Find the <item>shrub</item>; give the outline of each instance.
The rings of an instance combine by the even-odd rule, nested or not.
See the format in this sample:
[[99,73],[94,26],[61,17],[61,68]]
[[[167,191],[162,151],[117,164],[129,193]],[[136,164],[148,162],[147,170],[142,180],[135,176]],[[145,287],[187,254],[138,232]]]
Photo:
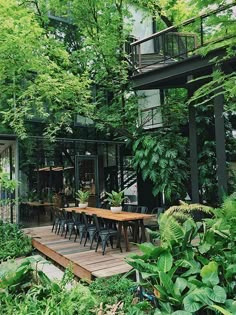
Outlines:
[[126,311],[131,304],[134,297],[134,292],[137,284],[126,278],[119,276],[113,276],[109,278],[99,278],[92,282],[89,287],[92,293],[96,296],[99,301],[103,302],[104,305],[111,305],[116,304],[121,301],[123,302],[123,311]]
[[27,255],[32,252],[32,250],[31,239],[23,233],[23,232],[19,227],[18,225],[10,223],[5,223],[1,221],[0,222],[0,260],[5,260],[9,258],[13,258]]
[[212,218],[203,219],[201,222],[195,222],[189,214],[194,211],[196,207],[184,205],[171,208],[161,215],[158,221],[160,228],[159,236],[162,244],[158,247],[150,243],[140,244],[139,246],[144,255],[134,255],[128,261],[135,269],[139,271],[143,280],[142,284],[155,298],[155,315],[164,315],[171,314],[175,315],[208,314],[220,314],[229,315],[236,314],[235,289],[236,291],[236,232],[235,228],[236,218],[236,200],[235,195],[227,198],[220,209],[210,209],[197,206],[198,209],[201,209],[207,213],[212,212]]
[[94,314],[94,310],[97,306],[96,300],[92,295],[89,289],[78,283],[78,284],[67,290],[64,279],[60,282],[51,281],[42,271],[33,271],[31,264],[32,260],[26,259],[23,263],[18,266],[11,263],[4,263],[5,272],[0,273],[0,304],[1,314],[16,314],[20,315],[33,314],[43,315],[48,314],[52,315],[56,314],[65,315],[69,314],[72,315],[89,315]]

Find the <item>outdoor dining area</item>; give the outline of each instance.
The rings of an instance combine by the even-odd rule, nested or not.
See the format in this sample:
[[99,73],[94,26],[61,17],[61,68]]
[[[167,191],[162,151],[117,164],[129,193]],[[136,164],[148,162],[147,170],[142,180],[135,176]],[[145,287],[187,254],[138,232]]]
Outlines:
[[91,207],[81,208],[77,206],[67,207],[52,207],[52,216],[53,220],[51,225],[42,225],[35,227],[26,227],[23,232],[32,238],[32,246],[39,252],[63,268],[71,267],[74,275],[87,281],[102,277],[109,277],[115,275],[129,272],[133,268],[126,262],[126,258],[131,254],[142,254],[137,244],[148,241],[147,227],[154,229],[158,227],[157,222],[157,217],[164,209],[159,207],[150,210],[144,206],[129,204],[124,204],[120,213],[114,213],[109,209]]
[[[63,237],[73,241],[78,242],[84,246],[88,245],[90,250],[94,249],[93,244],[96,252],[101,244],[102,248],[102,254],[105,255],[106,247],[110,244],[113,249],[114,238],[116,241],[116,248],[120,248],[121,253],[124,248],[127,252],[130,251],[130,240],[135,243],[140,243],[146,241],[145,227],[152,225],[155,229],[157,225],[156,220],[156,215],[163,211],[163,208],[154,208],[149,215],[148,213],[148,208],[144,206],[132,205],[126,205],[121,213],[114,213],[110,210],[106,209],[91,207],[82,208],[78,207],[59,208],[55,208],[53,224],[52,225],[52,232]],[[122,250],[121,241],[125,242]]]

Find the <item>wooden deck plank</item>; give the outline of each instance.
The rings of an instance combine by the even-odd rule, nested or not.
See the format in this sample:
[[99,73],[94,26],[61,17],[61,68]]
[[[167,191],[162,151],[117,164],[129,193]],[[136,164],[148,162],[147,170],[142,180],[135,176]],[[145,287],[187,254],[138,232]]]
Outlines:
[[110,276],[124,273],[128,272],[133,268],[130,265],[126,264],[127,265],[113,267],[100,270],[95,271],[91,274],[95,277],[110,277]]
[[33,239],[32,242],[33,246],[46,256],[65,268],[69,267],[71,264],[73,272],[77,277],[81,278],[85,278],[89,280],[91,280],[91,272],[63,256],[49,248],[37,241]]
[[[107,261],[100,261],[102,262],[98,262],[91,264],[82,264],[80,265],[84,267],[84,268],[88,267],[91,272],[93,272],[99,270],[103,270],[107,268]],[[124,262],[120,260],[114,260],[116,259],[112,260],[112,265],[113,267],[118,266],[123,266],[124,264]]]
[[138,253],[140,252],[136,246],[132,244],[129,253],[125,252],[121,253],[119,248],[115,248],[107,247],[105,255],[102,255],[101,247],[99,246],[98,252],[95,252],[94,247],[91,251],[89,243],[85,247],[78,242],[74,243],[74,240],[65,239],[64,237],[51,232],[51,226],[43,226],[45,227],[29,228],[24,230],[24,233],[32,237],[32,243],[35,248],[43,254],[65,268],[71,265],[74,273],[77,277],[86,279],[90,281],[93,277],[110,277],[110,276],[127,272],[133,268],[126,263],[124,258],[128,256],[131,253]]

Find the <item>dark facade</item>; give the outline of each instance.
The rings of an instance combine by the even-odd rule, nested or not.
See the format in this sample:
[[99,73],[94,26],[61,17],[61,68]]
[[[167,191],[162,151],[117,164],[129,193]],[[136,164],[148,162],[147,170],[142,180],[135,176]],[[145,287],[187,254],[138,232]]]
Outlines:
[[[225,74],[233,73],[236,69],[236,54],[232,54],[226,58],[230,40],[235,39],[235,31],[230,23],[225,24],[224,17],[226,15],[232,19],[232,23],[235,22],[235,5],[231,4],[187,21],[181,25],[172,27],[135,42],[131,44],[133,48],[133,61],[135,65],[132,79],[135,90],[159,89],[166,90],[182,88],[187,90],[189,98],[193,95],[195,91],[206,83],[210,82],[213,71],[219,67],[220,71]],[[233,152],[232,152],[230,161],[226,154],[226,136],[224,110],[224,97],[220,87],[214,90],[211,105],[213,109],[211,116],[214,122],[213,139],[215,142],[215,147],[216,163],[211,165],[216,171],[216,178],[211,179],[217,182],[217,190],[215,193],[215,198],[216,202],[222,200],[224,194],[228,193],[228,175],[229,169],[227,164],[231,163],[233,166]],[[191,104],[189,107],[188,127],[189,131],[191,186],[191,198],[192,202],[200,202],[199,191],[198,148],[197,120],[195,104]],[[224,31],[216,32],[212,40],[212,46],[208,53],[203,56],[198,53],[199,48],[209,46],[209,35],[215,26],[208,24],[213,15],[215,19],[215,23],[224,24]],[[142,54],[143,47],[149,45],[153,42],[153,50],[148,53]],[[235,51],[234,47],[231,51]],[[205,79],[198,80],[203,77]]]

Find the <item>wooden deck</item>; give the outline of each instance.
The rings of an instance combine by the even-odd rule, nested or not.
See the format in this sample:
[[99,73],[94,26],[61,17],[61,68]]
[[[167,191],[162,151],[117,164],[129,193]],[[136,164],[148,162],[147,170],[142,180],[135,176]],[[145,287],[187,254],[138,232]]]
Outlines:
[[99,247],[98,252],[89,249],[90,245],[89,243],[85,247],[77,242],[76,243],[72,240],[65,239],[64,236],[57,235],[53,232],[51,232],[51,226],[46,226],[42,227],[37,227],[24,229],[25,234],[32,237],[32,243],[34,248],[53,261],[65,268],[71,265],[74,273],[77,277],[89,280],[89,281],[96,277],[108,277],[113,275],[125,273],[131,270],[133,268],[125,262],[124,258],[128,256],[131,253],[140,253],[136,245],[132,245],[128,254],[124,249],[124,245],[122,246],[123,250],[122,254],[119,249],[108,247],[107,246],[105,255],[103,256],[101,251],[101,247]]

